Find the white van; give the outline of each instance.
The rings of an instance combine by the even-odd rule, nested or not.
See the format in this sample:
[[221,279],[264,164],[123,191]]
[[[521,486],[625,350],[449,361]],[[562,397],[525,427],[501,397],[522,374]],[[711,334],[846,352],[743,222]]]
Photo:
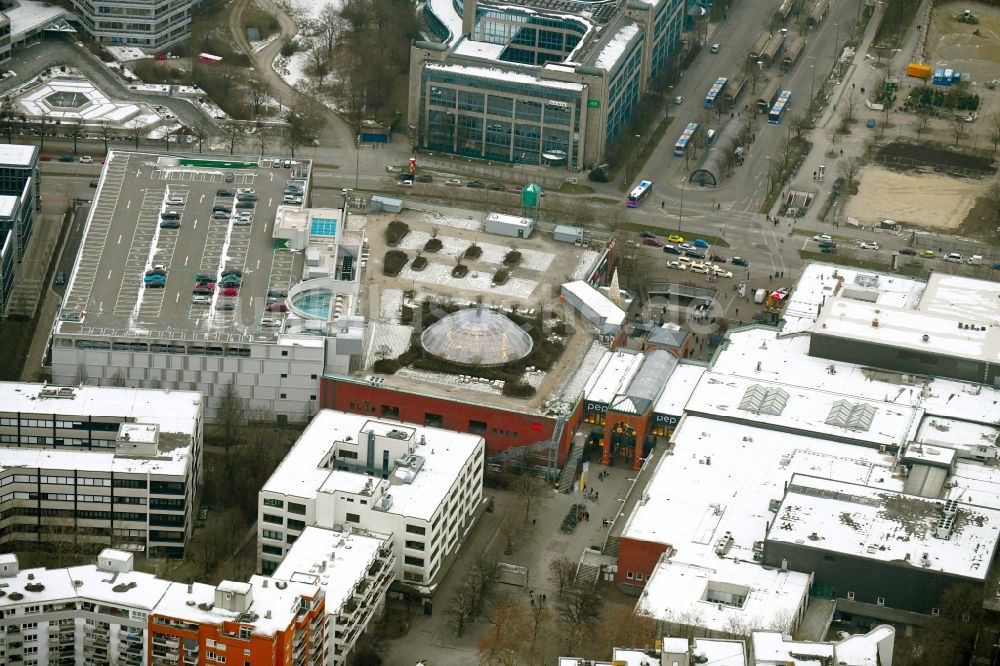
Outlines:
[[713,128],[706,131],[706,145],[712,145],[716,136],[716,132]]
[[980,265],[983,259],[982,255],[975,254],[971,256],[967,261],[968,264],[973,265]]
[[761,288],[756,290],[754,297],[754,301],[756,304],[760,304],[764,303],[767,293],[765,289]]

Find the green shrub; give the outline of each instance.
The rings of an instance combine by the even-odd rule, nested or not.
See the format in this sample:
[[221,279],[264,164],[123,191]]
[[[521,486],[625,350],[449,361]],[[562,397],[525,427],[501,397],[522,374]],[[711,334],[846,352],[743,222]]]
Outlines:
[[423,249],[428,252],[437,252],[444,246],[441,240],[437,238],[430,238],[425,244]]
[[493,284],[501,285],[505,284],[508,280],[510,276],[510,271],[507,269],[498,269],[494,275],[492,280]]
[[411,268],[416,271],[422,270],[427,266],[428,260],[422,256],[418,256],[412,261]]
[[408,258],[405,252],[398,250],[388,250],[385,255],[383,265],[383,274],[389,276],[397,276],[406,265]]
[[507,266],[515,266],[521,261],[522,257],[521,253],[516,250],[510,250],[505,256],[503,260],[503,264]]
[[451,276],[455,278],[462,278],[467,274],[469,269],[466,265],[462,264],[458,264],[453,268],[451,272]]
[[565,335],[568,331],[568,327],[564,321],[559,321],[553,326],[552,330],[554,334],[561,335]]
[[382,374],[393,374],[399,370],[401,366],[397,359],[381,359],[374,362],[372,367],[375,372]]
[[[414,313],[414,308],[407,306],[403,306],[401,311],[400,320],[401,324],[405,325],[409,325],[413,323]],[[420,258],[413,261],[414,266]]]
[[534,396],[536,392],[534,387],[522,381],[509,381],[504,384],[503,391],[503,395],[508,397],[525,398],[529,398]]
[[474,243],[468,247],[464,253],[464,258],[472,260],[478,259],[482,254],[482,249],[476,244]]
[[293,41],[289,40],[282,44],[280,51],[280,55],[286,58],[288,58],[295,54],[296,50],[296,47]]
[[386,226],[385,237],[387,245],[393,247],[397,246],[408,233],[410,229],[408,225],[400,220],[393,220]]

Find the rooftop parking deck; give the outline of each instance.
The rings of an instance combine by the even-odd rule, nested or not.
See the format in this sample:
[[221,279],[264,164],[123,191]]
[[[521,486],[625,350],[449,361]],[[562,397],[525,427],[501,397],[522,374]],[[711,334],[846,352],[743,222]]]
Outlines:
[[[57,331],[64,334],[156,338],[167,340],[243,340],[276,337],[275,329],[261,327],[261,319],[282,316],[266,312],[269,290],[287,290],[301,279],[303,255],[279,248],[271,235],[277,208],[284,204],[286,182],[296,179],[303,187],[302,201],[308,203],[310,162],[295,161],[288,167],[273,168],[271,159],[241,158],[213,161],[174,155],[112,151],[103,172],[63,304]],[[215,278],[216,287],[195,303],[194,290],[198,273]],[[221,278],[230,269],[238,269],[243,276],[233,291],[223,290]],[[144,284],[145,273],[161,265],[166,278],[162,287]],[[161,227],[161,214],[170,210],[179,214],[179,228]],[[235,195],[242,189],[253,189],[258,197],[241,208]],[[252,213],[249,223],[237,221],[240,212]],[[229,214],[214,215],[216,206],[228,206]]]

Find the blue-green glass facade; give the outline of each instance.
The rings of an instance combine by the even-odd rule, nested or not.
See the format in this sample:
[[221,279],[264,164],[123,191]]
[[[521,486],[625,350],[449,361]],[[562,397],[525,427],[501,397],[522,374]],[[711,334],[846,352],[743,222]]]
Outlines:
[[627,123],[633,111],[639,102],[642,76],[642,65],[643,41],[641,37],[633,40],[611,71],[608,78],[608,113],[606,129],[606,137],[610,139],[619,135],[623,126]]
[[4,232],[0,231],[0,333],[3,329],[4,316],[14,284],[14,272],[16,260],[16,251],[13,231]]

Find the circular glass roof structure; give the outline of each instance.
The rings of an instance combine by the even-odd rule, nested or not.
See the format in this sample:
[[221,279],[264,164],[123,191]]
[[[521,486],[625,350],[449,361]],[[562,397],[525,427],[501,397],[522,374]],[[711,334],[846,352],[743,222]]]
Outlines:
[[491,310],[480,308],[467,308],[448,315],[426,329],[421,335],[421,344],[425,351],[439,358],[459,364],[471,366],[497,366],[524,358],[531,352],[533,345],[531,337],[509,318]]

